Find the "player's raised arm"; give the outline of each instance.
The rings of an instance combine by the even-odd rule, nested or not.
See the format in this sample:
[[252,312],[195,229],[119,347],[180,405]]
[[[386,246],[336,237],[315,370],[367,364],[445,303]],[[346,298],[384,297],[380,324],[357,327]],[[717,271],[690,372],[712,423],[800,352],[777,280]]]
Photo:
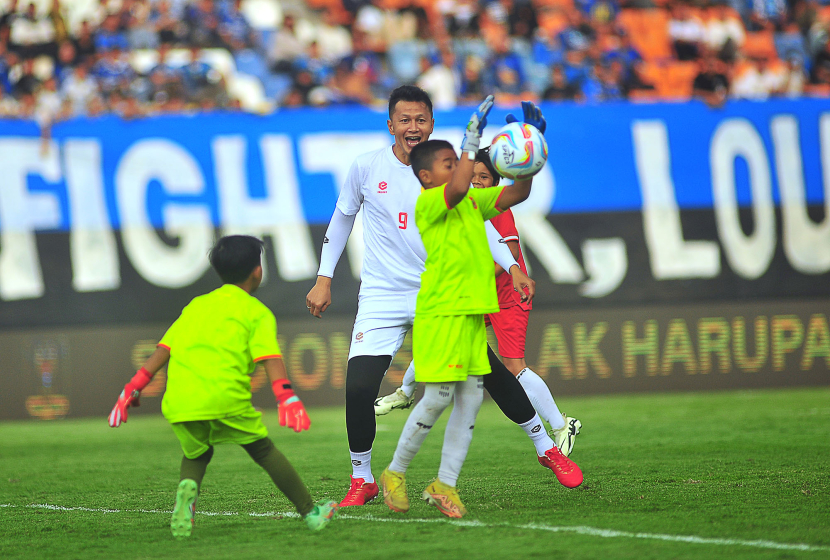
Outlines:
[[331,303],[331,283],[335,268],[345,247],[355,221],[356,215],[345,215],[339,208],[335,208],[334,212],[324,238],[316,284],[307,295],[306,302],[310,313],[316,317],[321,318],[323,313]]
[[487,123],[486,118],[494,104],[494,98],[491,94],[482,103],[470,118],[461,147],[462,155],[460,160],[451,180],[448,184],[445,191],[445,197],[448,208],[453,208],[467,195],[473,175],[473,169],[476,155],[478,151],[481,139],[481,134]]
[[158,346],[153,353],[125,386],[109,416],[108,420],[111,427],[119,427],[122,422],[126,422],[128,417],[128,407],[133,406],[140,406],[140,393],[151,381],[154,375],[166,364],[170,357],[170,350],[163,346]]
[[[533,177],[525,179],[517,179],[512,186],[505,188],[503,193],[498,202],[498,208],[503,211],[525,200],[529,197]],[[546,121],[540,109],[531,102],[527,101],[522,101],[523,118],[523,122],[533,126],[544,134],[546,127]],[[517,122],[518,119],[512,114],[509,114],[505,117],[507,123]]]

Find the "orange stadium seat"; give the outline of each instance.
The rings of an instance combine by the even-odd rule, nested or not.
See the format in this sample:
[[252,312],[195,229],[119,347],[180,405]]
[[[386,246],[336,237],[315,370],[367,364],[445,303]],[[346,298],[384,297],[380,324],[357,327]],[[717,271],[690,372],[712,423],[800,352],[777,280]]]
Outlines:
[[664,10],[660,9],[641,10],[637,9],[626,9],[621,11],[617,21],[624,28],[631,38],[632,43],[645,60],[659,60],[669,58],[672,54],[668,33],[669,14]]
[[774,35],[772,31],[758,31],[760,32],[747,33],[746,38],[741,50],[744,55],[751,58],[769,58],[777,56],[774,40]]
[[699,71],[697,62],[671,62],[666,68],[665,86],[664,97],[668,99],[679,100],[686,100],[692,97],[694,80]]

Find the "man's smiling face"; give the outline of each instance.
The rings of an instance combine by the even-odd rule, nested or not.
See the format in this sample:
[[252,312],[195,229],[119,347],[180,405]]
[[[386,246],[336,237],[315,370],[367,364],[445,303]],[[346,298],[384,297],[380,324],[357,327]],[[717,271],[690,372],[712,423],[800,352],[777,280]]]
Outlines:
[[387,122],[389,131],[395,138],[395,155],[404,163],[409,163],[409,156],[413,147],[422,142],[428,140],[434,126],[434,120],[430,111],[426,104],[422,102],[400,101],[395,106],[391,117]]

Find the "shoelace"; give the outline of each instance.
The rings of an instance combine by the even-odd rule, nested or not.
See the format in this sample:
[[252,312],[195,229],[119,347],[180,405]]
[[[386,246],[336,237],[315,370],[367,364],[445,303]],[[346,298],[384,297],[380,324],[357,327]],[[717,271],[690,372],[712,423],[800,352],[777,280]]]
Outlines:
[[361,479],[352,480],[349,491],[342,502],[349,503],[353,502],[357,499],[357,495],[365,482]]
[[559,471],[564,474],[568,474],[573,471],[572,462],[565,457],[557,448],[553,448],[545,453],[548,458],[552,461]]

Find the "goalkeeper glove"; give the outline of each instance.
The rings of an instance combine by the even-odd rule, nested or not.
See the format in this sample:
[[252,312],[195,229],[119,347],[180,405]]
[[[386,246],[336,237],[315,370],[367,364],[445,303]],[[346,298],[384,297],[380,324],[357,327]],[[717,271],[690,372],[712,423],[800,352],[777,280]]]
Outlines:
[[[546,128],[546,121],[539,108],[535,106],[532,102],[524,101],[520,104],[522,105],[524,123],[531,125],[538,129],[544,135]],[[508,114],[506,117],[506,122],[508,123],[518,122],[518,119],[512,114]]]
[[140,406],[139,400],[140,392],[149,384],[154,375],[143,367],[138,370],[129,383],[126,384],[109,416],[109,423],[110,427],[119,427],[122,422],[126,422],[128,418],[128,408],[131,406]]
[[278,405],[279,417],[279,422],[281,426],[286,426],[293,429],[296,433],[310,428],[310,420],[302,402],[295,394],[290,383],[285,379],[279,379],[272,382],[272,388]]
[[494,97],[490,94],[481,104],[471,117],[467,125],[464,137],[462,141],[461,148],[462,152],[468,152],[470,159],[474,159],[480,145],[481,138],[481,134],[487,123],[486,118],[492,108],[494,101]]

